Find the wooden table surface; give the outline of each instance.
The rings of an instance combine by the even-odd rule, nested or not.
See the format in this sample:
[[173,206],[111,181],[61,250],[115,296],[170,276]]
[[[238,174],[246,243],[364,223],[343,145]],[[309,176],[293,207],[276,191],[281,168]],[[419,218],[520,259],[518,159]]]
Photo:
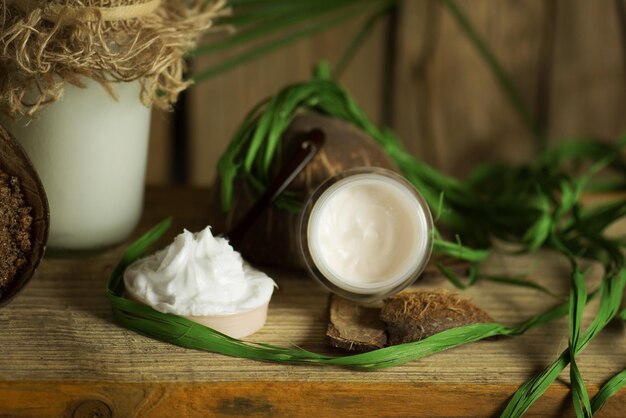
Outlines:
[[[499,413],[519,385],[545,368],[568,345],[566,318],[531,331],[520,337],[474,343],[401,366],[378,371],[360,371],[334,367],[277,365],[185,349],[141,336],[114,323],[105,292],[105,282],[124,249],[122,245],[103,254],[77,259],[46,258],[25,290],[0,311],[0,417],[91,417],[294,416],[493,416]],[[328,348],[325,338],[328,293],[302,273],[268,270],[280,285],[271,302],[267,326],[249,339],[280,345],[296,345],[313,351],[339,353]],[[208,191],[203,189],[148,189],[144,216],[134,238],[170,214],[176,219],[168,239],[184,227],[196,231],[205,226]],[[462,293],[486,310],[500,323],[515,324],[555,304],[555,300],[534,290],[481,282]],[[626,368],[626,337],[623,323],[617,321],[600,334],[579,358],[579,366],[592,394],[613,374]],[[531,271],[531,278],[566,296],[569,278],[567,262],[549,252],[529,257],[493,257],[488,267],[491,272],[515,273]],[[572,414],[567,371],[561,377],[529,412],[528,416],[560,416]],[[624,416],[625,390],[610,399],[599,416]],[[443,278],[431,274],[417,286],[451,288]],[[591,304],[585,317],[588,323],[596,305]],[[600,277],[596,267],[590,286]]]

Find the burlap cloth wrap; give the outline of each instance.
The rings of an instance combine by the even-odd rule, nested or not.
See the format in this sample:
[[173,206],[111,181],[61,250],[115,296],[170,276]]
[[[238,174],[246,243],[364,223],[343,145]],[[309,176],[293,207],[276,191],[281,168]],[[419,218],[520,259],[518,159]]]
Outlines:
[[43,106],[59,99],[67,82],[80,86],[82,76],[97,80],[114,96],[110,83],[115,82],[140,80],[142,85],[141,100],[146,105],[154,104],[166,109],[188,85],[188,81],[183,80],[184,63],[183,54],[194,46],[200,34],[210,28],[214,19],[226,13],[225,0],[0,0],[0,112],[12,117],[33,115]]

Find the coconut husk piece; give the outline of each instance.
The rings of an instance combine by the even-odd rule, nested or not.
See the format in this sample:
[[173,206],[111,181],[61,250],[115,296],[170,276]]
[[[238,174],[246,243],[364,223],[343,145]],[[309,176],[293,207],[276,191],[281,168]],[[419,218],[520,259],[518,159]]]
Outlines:
[[[4,305],[18,293],[31,278],[44,254],[48,235],[49,223],[49,208],[44,188],[35,169],[19,143],[0,124],[0,173],[5,173],[5,177],[13,179],[10,192],[14,194],[18,189],[24,204],[20,209],[29,210],[28,216],[24,216],[20,222],[30,223],[26,229],[30,229],[29,237],[18,237],[4,236],[0,241],[5,243],[12,240],[29,240],[28,245],[23,246],[25,250],[20,256],[26,260],[0,289],[0,306]],[[14,200],[7,197],[8,189],[5,184],[4,191],[0,193],[0,216],[7,216],[7,211],[15,210],[15,207],[11,207]],[[7,257],[2,251],[11,251],[11,248],[0,248],[0,257]],[[10,232],[2,230],[0,234],[7,234]]]
[[389,339],[389,344],[393,345],[417,341],[451,328],[477,323],[493,322],[492,318],[483,310],[468,300],[457,294],[443,290],[420,290],[402,292],[385,300],[380,316],[381,320],[385,323]]
[[380,308],[370,307],[366,307],[336,295],[332,294],[329,299],[329,322],[327,330],[327,335],[332,346],[350,351],[364,352],[369,351],[387,346],[387,336],[384,323],[379,318],[380,312]]
[[484,311],[473,303],[457,294],[442,290],[419,290],[402,292],[385,300],[381,308],[367,307],[332,294],[329,305],[329,321],[327,335],[332,346],[352,351],[369,351],[383,347],[421,340],[444,330],[474,323],[493,322],[492,318]]
[[[280,150],[274,160],[274,174],[279,170],[284,158],[292,154],[294,145],[301,136],[316,128],[321,129],[325,135],[324,146],[305,168],[293,181],[285,192],[297,196],[298,202],[303,207],[313,191],[329,178],[347,169],[368,166],[381,167],[396,171],[396,166],[380,146],[366,134],[348,122],[320,114],[308,112],[296,116],[282,137]],[[246,259],[256,263],[291,268],[304,269],[305,265],[299,251],[300,213],[295,213],[272,206],[261,215],[247,233],[238,249]],[[218,234],[228,232],[247,212],[259,195],[242,181],[236,181],[234,186],[233,203],[229,212],[224,212],[221,205],[219,179],[212,189],[210,197],[209,223]]]

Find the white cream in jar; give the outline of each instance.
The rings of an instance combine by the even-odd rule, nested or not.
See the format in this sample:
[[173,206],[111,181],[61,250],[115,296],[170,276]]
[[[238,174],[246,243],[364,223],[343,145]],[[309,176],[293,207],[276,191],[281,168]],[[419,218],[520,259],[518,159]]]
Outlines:
[[127,268],[124,274],[125,287],[130,297],[152,307],[158,311],[182,316],[208,326],[233,337],[241,338],[251,334],[263,326],[266,320],[267,308],[275,286],[274,281],[266,275],[243,262],[242,256],[231,247],[226,239],[213,236],[209,226],[202,231],[195,234],[185,230],[168,247],[149,256],[136,261]]
[[305,260],[313,276],[329,289],[345,297],[363,300],[381,299],[410,285],[424,268],[431,254],[433,229],[431,215],[428,207],[413,186],[400,176],[388,170],[373,168],[365,168],[345,172],[327,182],[313,195],[304,213],[301,229],[302,237],[301,242]]

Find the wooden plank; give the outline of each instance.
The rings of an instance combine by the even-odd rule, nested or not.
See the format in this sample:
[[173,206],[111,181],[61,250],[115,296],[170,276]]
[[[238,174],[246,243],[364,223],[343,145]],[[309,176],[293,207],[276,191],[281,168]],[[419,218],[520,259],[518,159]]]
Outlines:
[[171,113],[163,111],[159,109],[153,109],[151,122],[146,179],[146,183],[150,185],[162,185],[171,183],[171,149],[172,145],[171,124]]
[[432,93],[428,75],[428,68],[433,55],[439,30],[439,24],[441,11],[433,0],[419,1],[403,1],[399,3],[399,9],[397,14],[396,37],[396,48],[393,83],[393,98],[390,124],[409,150],[416,156],[436,166],[441,166],[442,162],[434,141],[430,104]]
[[552,99],[550,109],[551,117],[549,134],[552,139],[593,135],[615,140],[626,131],[626,119],[623,114],[626,103],[626,83],[624,63],[624,43],[615,1],[558,0],[558,18],[556,28],[556,40],[552,76]]
[[[366,372],[333,367],[299,366],[265,363],[185,349],[148,338],[122,328],[114,322],[104,289],[104,282],[119,259],[123,248],[116,248],[103,254],[82,259],[46,259],[23,293],[0,311],[0,331],[3,336],[0,352],[0,415],[7,411],[8,416],[58,416],[76,402],[92,399],[102,400],[121,416],[136,416],[125,412],[157,405],[184,405],[189,416],[205,416],[206,411],[222,412],[250,405],[255,409],[259,398],[278,416],[303,416],[310,412],[312,399],[318,399],[321,416],[343,402],[349,417],[349,408],[360,406],[387,408],[392,412],[373,415],[406,416],[410,408],[421,408],[425,415],[483,416],[501,409],[508,398],[520,384],[548,366],[568,344],[566,318],[533,330],[520,337],[492,340],[466,345],[397,367]],[[329,347],[325,340],[328,293],[302,273],[274,270],[267,270],[280,286],[273,297],[266,326],[249,340],[339,355],[343,353]],[[193,231],[201,229],[206,223],[208,189],[152,188],[147,193],[147,209],[136,236],[167,216],[173,215],[175,224],[165,241],[185,227]],[[480,282],[462,293],[502,323],[515,324],[557,303],[554,299],[529,289]],[[608,326],[578,358],[578,365],[592,392],[623,367],[626,356],[626,337],[621,323]],[[560,295],[567,295],[569,279],[568,262],[548,252],[533,256],[496,256],[490,262],[484,273],[512,274],[531,271],[529,278],[544,284]],[[539,416],[569,405],[566,388],[560,382],[553,387],[536,410]],[[440,275],[429,275],[417,283],[419,288],[452,288]],[[619,407],[626,394],[623,390],[618,397],[609,401],[607,416],[622,416]],[[585,327],[592,320],[598,301],[593,301],[584,314]],[[596,287],[601,271],[594,267],[589,280],[590,289]],[[169,409],[145,410],[145,416],[167,416]],[[614,234],[626,232],[626,218],[612,229]],[[564,372],[562,382],[569,380]]]
[[[416,156],[452,174],[465,175],[478,163],[492,160],[519,161],[529,157],[533,149],[533,140],[504,95],[486,65],[441,2],[430,1],[420,2],[407,0],[401,3],[397,34],[397,60],[394,81],[395,96],[392,126],[408,147]],[[538,98],[539,70],[542,66],[544,34],[544,27],[548,14],[547,1],[502,1],[475,0],[457,2],[479,33],[487,42],[533,110]]]
[[[482,384],[478,387],[474,386],[409,383],[403,384],[311,382],[296,384],[292,382],[219,382],[210,384],[160,383],[138,384],[36,382],[0,382],[0,393],[7,396],[1,410],[13,418],[37,417],[42,418],[56,418],[62,416],[77,418],[97,417],[101,418],[118,417],[165,418],[174,416],[197,417],[267,416],[278,417],[355,417],[370,416],[403,417],[417,416],[430,417],[463,417],[496,416],[515,387],[509,384],[501,385]],[[574,416],[566,385],[561,383],[553,386],[527,413],[525,417]],[[626,392],[617,394],[596,417],[622,417],[621,405],[626,402]],[[592,388],[592,395],[598,389]]]
[[[379,28],[357,56],[342,81],[377,122],[389,122],[413,154],[452,174],[464,176],[478,163],[494,160],[516,162],[528,159],[535,148],[533,139],[514,111],[485,64],[441,2],[433,0],[415,1],[403,0],[397,15],[394,71],[391,110],[383,100],[386,95],[384,77],[385,60],[392,54],[385,42],[386,28]],[[523,2],[508,0],[493,4],[487,0],[462,0],[457,2],[498,57],[540,122],[548,126],[547,134],[552,141],[567,137],[593,134],[613,139],[626,130],[626,121],[620,113],[626,103],[623,42],[614,1],[527,0]],[[309,77],[311,67],[322,57],[334,61],[360,23],[354,22],[289,47],[192,88],[190,167],[193,184],[210,184],[214,176],[216,162],[246,112],[263,98],[289,83]],[[210,60],[202,59],[195,65],[198,69],[225,57],[221,55]]]
[[[363,19],[356,19],[347,24],[287,47],[192,87],[190,91],[190,127],[189,160],[192,185],[210,185],[215,177],[217,162],[248,111],[259,102],[288,84],[309,79],[314,66],[323,58],[334,64],[362,23]],[[386,26],[380,25],[355,57],[341,80],[375,121],[381,121],[382,108],[383,76],[385,50],[384,46]],[[219,54],[214,57],[198,59],[194,66],[196,71],[225,58],[227,54]]]

